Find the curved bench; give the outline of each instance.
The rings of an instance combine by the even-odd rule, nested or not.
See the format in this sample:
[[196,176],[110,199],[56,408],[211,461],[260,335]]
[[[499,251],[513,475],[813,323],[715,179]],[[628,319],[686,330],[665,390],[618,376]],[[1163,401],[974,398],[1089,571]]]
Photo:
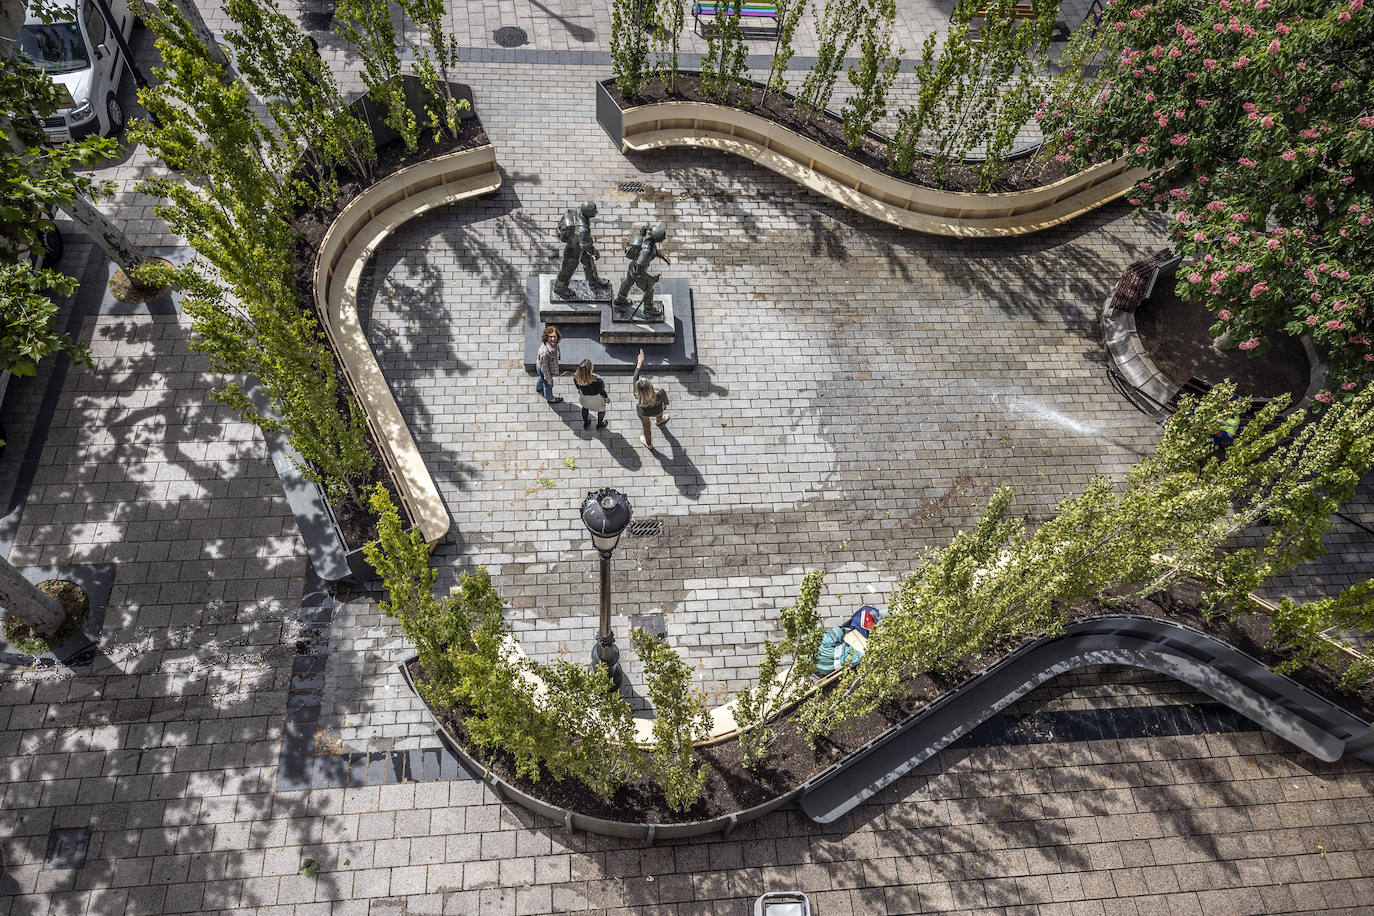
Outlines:
[[598,82],[598,117],[623,152],[678,147],[710,149],[741,156],[859,213],[895,226],[938,235],[966,238],[1019,236],[1054,227],[1122,196],[1149,172],[1131,167],[1123,160],[1099,164],[1043,187],[1004,193],[967,193],[928,188],[873,169],[755,113],[709,102],[667,101],[620,109],[603,84]]
[[326,232],[316,260],[313,281],[315,304],[328,336],[398,488],[408,514],[431,546],[444,537],[451,525],[448,512],[365,336],[357,311],[357,296],[364,266],[383,242],[404,223],[428,210],[492,192],[502,184],[493,147],[487,145],[426,160],[393,173],[370,186],[344,208]]
[[1141,668],[1175,678],[1226,705],[1322,761],[1332,762],[1347,754],[1374,763],[1374,728],[1360,719],[1222,641],[1185,625],[1129,615],[1115,615],[1072,622],[1059,636],[1039,638],[1011,654],[810,780],[798,804],[817,823],[830,823],[1052,677],[1080,667],[1111,664]]

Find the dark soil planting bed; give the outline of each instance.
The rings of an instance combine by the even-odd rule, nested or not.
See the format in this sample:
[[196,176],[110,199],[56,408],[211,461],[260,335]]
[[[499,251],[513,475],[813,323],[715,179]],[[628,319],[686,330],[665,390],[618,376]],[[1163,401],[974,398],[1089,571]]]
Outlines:
[[[919,155],[911,173],[899,174],[888,168],[887,155],[888,138],[873,132],[868,133],[858,147],[851,149],[843,134],[843,120],[829,109],[806,119],[793,108],[793,95],[771,93],[763,100],[763,85],[748,80],[751,89],[732,98],[730,105],[770,120],[800,135],[823,145],[875,170],[921,186],[936,188],[931,161]],[[1013,151],[1007,170],[989,190],[994,193],[1018,191],[1045,186],[1065,177],[1068,173],[1063,165],[1033,156],[1038,147]],[[648,82],[635,97],[627,100],[611,80],[604,84],[610,96],[623,111],[647,104],[674,101],[686,101],[728,104],[701,92],[699,73],[681,72],[674,92],[669,92],[657,76]],[[973,170],[956,165],[950,170],[948,185],[943,190],[969,192],[977,191],[978,177]],[[969,163],[981,162],[970,158]]]
[[[699,760],[707,765],[708,773],[701,800],[686,815],[669,812],[660,790],[646,779],[634,781],[611,798],[603,798],[576,782],[533,781],[517,777],[507,755],[478,748],[467,738],[461,709],[430,709],[453,743],[478,764],[517,791],[552,806],[597,818],[634,825],[712,822],[793,793],[806,783],[903,723],[946,694],[978,680],[985,670],[1035,641],[1021,640],[967,661],[940,677],[923,676],[909,682],[904,696],[870,714],[848,723],[813,751],[788,717],[774,723],[776,740],[759,774],[743,769],[737,741],[697,749]],[[1267,647],[1271,618],[1259,611],[1236,619],[1204,617],[1197,608],[1202,589],[1198,582],[1186,581],[1147,599],[1137,599],[1111,606],[1087,601],[1070,609],[1070,621],[1127,615],[1191,627],[1226,643],[1268,668],[1283,661],[1284,655]],[[1310,666],[1291,675],[1291,681],[1367,724],[1374,715],[1374,688],[1367,685],[1359,693],[1345,694],[1335,689],[1341,672],[1324,666]],[[407,669],[413,681],[423,684],[426,674],[417,661],[411,661]]]
[[1272,335],[1268,348],[1251,355],[1234,348],[1218,352],[1212,348],[1210,329],[1216,319],[1211,312],[1197,303],[1185,302],[1174,291],[1173,277],[1161,274],[1151,295],[1138,306],[1134,314],[1141,344],[1150,360],[1175,384],[1181,386],[1194,376],[1213,382],[1230,379],[1236,383],[1238,394],[1252,397],[1273,398],[1287,391],[1294,405],[1303,399],[1309,384],[1312,367],[1301,340],[1285,334]]

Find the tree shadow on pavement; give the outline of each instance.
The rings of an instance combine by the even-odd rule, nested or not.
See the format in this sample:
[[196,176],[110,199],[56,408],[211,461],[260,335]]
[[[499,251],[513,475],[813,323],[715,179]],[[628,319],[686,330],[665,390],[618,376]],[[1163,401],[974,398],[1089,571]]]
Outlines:
[[[272,793],[298,625],[289,609],[299,601],[304,558],[277,478],[256,430],[206,399],[212,382],[204,355],[191,353],[178,320],[153,317],[87,320],[82,336],[92,347],[95,368],[68,374],[53,417],[31,419],[45,424],[47,437],[31,492],[26,495],[12,560],[21,565],[103,562],[118,564],[100,643],[87,663],[69,668],[0,671],[0,695],[9,714],[0,737],[0,766],[7,775],[5,880],[0,897],[18,894],[13,911],[51,913],[209,911],[241,905],[276,905],[278,890],[244,879],[260,872],[262,848],[292,843],[325,866],[318,878],[286,877],[301,893],[339,895],[344,891],[330,871],[335,857],[314,829],[329,805],[304,793]],[[91,828],[87,862],[80,870],[42,870],[51,828]]]

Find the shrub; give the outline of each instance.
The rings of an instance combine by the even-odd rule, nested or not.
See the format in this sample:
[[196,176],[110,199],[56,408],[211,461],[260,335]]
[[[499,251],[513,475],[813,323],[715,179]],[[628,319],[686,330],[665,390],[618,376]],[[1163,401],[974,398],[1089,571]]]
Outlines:
[[388,597],[379,609],[398,620],[407,639],[415,645],[425,677],[416,683],[425,699],[434,707],[463,709],[464,726],[476,745],[510,753],[518,775],[537,780],[545,772],[556,781],[574,777],[599,794],[610,796],[643,768],[630,708],[600,667],[590,672],[563,662],[543,666],[517,656],[502,615],[503,604],[485,567],[461,576],[453,592],[441,599],[433,595],[435,572],[429,565],[429,550],[419,530],[404,532],[398,510],[380,485],[371,492],[371,507],[378,517],[378,539],[364,548],[365,556],[378,573]]
[[1290,673],[1310,664],[1323,664],[1338,670],[1344,669],[1337,688],[1345,692],[1355,692],[1362,688],[1374,673],[1374,660],[1367,658],[1353,659],[1325,634],[1331,628],[1348,629],[1366,632],[1374,629],[1374,578],[1353,585],[1336,596],[1303,603],[1284,599],[1272,616],[1273,626],[1270,646],[1289,653],[1289,658],[1274,668],[1280,673]]
[[736,90],[742,83],[745,72],[748,50],[741,31],[742,11],[742,0],[720,0],[714,20],[708,32],[706,52],[703,57],[701,68],[701,84],[703,93],[728,103]]
[[895,14],[895,0],[877,0],[874,15],[865,19],[860,38],[861,55],[857,64],[849,68],[848,77],[856,92],[842,108],[843,130],[850,149],[857,148],[863,138],[885,114],[887,97],[900,65],[903,48],[892,51],[892,31]]
[[766,99],[769,93],[780,94],[787,91],[787,82],[786,78],[787,66],[795,52],[791,41],[807,6],[807,0],[776,0],[777,32],[771,61],[769,74],[760,104]]
[[648,57],[648,44],[645,27],[646,0],[612,0],[612,19],[610,41],[610,50],[613,74],[616,85],[624,97],[628,99],[637,96],[645,82]]
[[[793,703],[810,687],[810,677],[823,633],[817,609],[825,574],[818,570],[811,570],[804,577],[797,602],[781,611],[782,640],[765,642],[764,654],[754,686],[741,689],[735,699],[735,720],[742,732],[740,738],[744,767],[756,770],[766,757],[774,736],[768,721],[780,711]],[[791,667],[781,675],[779,669],[785,655],[791,657]]]
[[703,691],[693,686],[692,672],[671,647],[637,626],[631,633],[634,648],[644,667],[647,693],[656,715],[653,728],[654,743],[651,755],[651,765],[656,780],[664,792],[669,809],[681,813],[690,809],[699,798],[705,779],[705,767],[695,765],[694,741],[702,740],[709,735],[710,719]]

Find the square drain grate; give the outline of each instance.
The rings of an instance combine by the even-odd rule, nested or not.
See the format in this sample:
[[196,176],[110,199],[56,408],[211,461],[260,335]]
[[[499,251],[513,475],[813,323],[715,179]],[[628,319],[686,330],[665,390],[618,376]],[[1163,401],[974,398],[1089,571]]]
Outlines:
[[88,852],[91,834],[89,826],[80,828],[60,828],[50,831],[45,858],[42,866],[43,870],[78,869],[84,866]]
[[628,531],[629,537],[640,538],[649,538],[661,536],[662,531],[662,523],[660,519],[646,519],[631,522]]
[[630,617],[631,628],[640,627],[656,638],[661,640],[666,637],[666,621],[662,614],[650,614]]

